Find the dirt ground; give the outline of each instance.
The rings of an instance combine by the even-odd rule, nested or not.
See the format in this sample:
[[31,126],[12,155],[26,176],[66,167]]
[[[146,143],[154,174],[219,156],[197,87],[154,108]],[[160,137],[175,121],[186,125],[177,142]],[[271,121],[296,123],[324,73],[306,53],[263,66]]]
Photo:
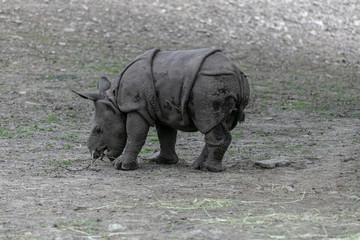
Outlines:
[[[158,1],[140,0],[129,1],[61,0],[1,0],[0,8],[0,239],[360,239],[360,13],[360,3],[356,0],[277,1],[195,0]],[[103,75],[115,80],[119,73],[133,58],[147,50],[155,47],[168,50],[210,47],[220,48],[248,75],[252,91],[250,104],[246,110],[247,120],[232,131],[233,141],[224,159],[225,171],[221,173],[212,173],[193,170],[190,166],[203,147],[203,136],[198,133],[178,133],[177,151],[181,159],[180,163],[170,166],[157,165],[147,160],[158,153],[159,147],[155,129],[151,129],[146,143],[140,155],[141,169],[128,172],[115,170],[109,161],[97,161],[90,168],[91,159],[85,143],[91,126],[92,104],[74,95],[70,90],[95,90],[97,81]],[[278,158],[290,161],[290,165],[268,169],[257,166],[255,161]]]

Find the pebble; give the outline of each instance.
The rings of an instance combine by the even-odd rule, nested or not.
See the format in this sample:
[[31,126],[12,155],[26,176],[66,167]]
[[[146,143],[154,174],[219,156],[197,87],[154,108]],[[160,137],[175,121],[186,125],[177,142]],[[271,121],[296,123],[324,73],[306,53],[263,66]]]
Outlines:
[[63,31],[66,32],[75,32],[75,29],[73,28],[64,28]]
[[285,192],[294,192],[295,190],[293,185],[291,184],[284,186],[283,189]]
[[349,200],[354,201],[359,201],[360,199],[358,196],[354,195],[353,195],[349,197]]
[[177,211],[169,210],[167,210],[167,213],[174,215],[177,215],[179,213]]
[[127,228],[123,226],[123,225],[115,223],[116,224],[110,224],[108,227],[108,231],[111,232],[121,231],[126,229]]
[[273,168],[283,166],[288,166],[290,163],[290,161],[285,159],[279,158],[275,158],[273,159],[263,160],[257,161],[256,160],[255,165],[257,165],[261,167],[270,169]]
[[264,187],[262,186],[258,186],[254,189],[257,191],[263,191],[264,189]]

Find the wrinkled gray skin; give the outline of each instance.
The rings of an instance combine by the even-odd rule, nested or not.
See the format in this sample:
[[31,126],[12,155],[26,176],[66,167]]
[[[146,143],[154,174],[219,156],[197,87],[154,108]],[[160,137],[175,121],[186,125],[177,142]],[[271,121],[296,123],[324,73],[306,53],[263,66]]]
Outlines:
[[[93,127],[87,143],[89,149],[91,154],[94,159],[104,156],[106,151],[106,156],[113,162],[116,169],[125,170],[134,170],[139,167],[137,157],[142,148],[145,143],[150,126],[148,122],[136,111],[129,112],[125,113],[120,111],[115,101],[109,98],[109,91],[111,84],[109,80],[104,77],[98,81],[98,93],[75,93],[82,97],[93,101],[95,105],[95,112],[93,120]],[[210,104],[216,106],[217,110],[231,106],[232,108],[231,113],[221,122],[205,134],[205,146],[200,155],[193,163],[193,168],[203,170],[216,172],[223,171],[222,160],[223,156],[231,142],[231,136],[230,131],[235,127],[237,123],[244,120],[244,115],[243,110],[248,102],[249,90],[247,80],[241,72],[241,76],[232,75],[220,76],[209,76],[205,75],[199,76],[194,85],[191,94],[191,99],[201,99],[195,103],[189,102],[189,111],[193,117],[198,113],[202,114],[201,104],[210,100],[206,99],[206,89],[216,88],[216,84],[211,87],[211,82],[218,81],[219,77],[232,77],[246,81],[245,90],[241,93],[247,96],[239,109],[235,107],[230,102],[224,101],[228,106],[218,106],[214,103]],[[163,124],[160,119],[156,119],[155,124],[160,144],[160,153],[155,160],[157,164],[173,164],[177,163],[179,159],[175,151],[177,130],[192,132],[198,130],[194,124],[190,122],[189,126],[182,126],[180,123],[174,122]]]

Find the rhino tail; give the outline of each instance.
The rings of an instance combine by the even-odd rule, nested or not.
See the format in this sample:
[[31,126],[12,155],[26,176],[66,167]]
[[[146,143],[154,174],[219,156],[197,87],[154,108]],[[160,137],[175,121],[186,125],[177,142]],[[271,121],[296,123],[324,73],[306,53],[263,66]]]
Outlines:
[[249,83],[247,77],[243,72],[236,68],[237,70],[237,74],[239,83],[240,91],[237,103],[238,114],[237,119],[238,117],[238,122],[242,122],[245,121],[245,114],[244,110],[247,105],[248,105],[250,97],[250,90]]

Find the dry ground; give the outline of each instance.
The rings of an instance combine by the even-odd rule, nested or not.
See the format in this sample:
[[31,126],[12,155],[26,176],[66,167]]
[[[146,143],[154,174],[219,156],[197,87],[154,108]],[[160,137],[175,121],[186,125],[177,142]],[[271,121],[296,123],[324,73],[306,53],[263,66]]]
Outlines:
[[[0,239],[360,239],[360,233],[360,87],[360,3],[356,0],[279,1],[191,0],[174,1],[56,0],[1,0],[0,8]],[[190,166],[203,147],[203,136],[198,133],[179,133],[177,148],[181,162],[173,166],[156,165],[146,160],[158,152],[156,132],[152,129],[141,155],[141,169],[130,172],[116,171],[109,162],[96,162],[94,167],[88,168],[90,160],[85,144],[91,123],[92,104],[76,97],[70,90],[94,90],[98,78],[104,75],[115,79],[123,67],[139,54],[154,47],[168,50],[213,47],[221,48],[250,78],[252,95],[251,103],[246,110],[247,120],[233,131],[233,142],[223,161],[227,169],[224,173],[211,173],[192,170]],[[282,157],[292,163],[288,166],[266,169],[255,166],[254,161]]]

